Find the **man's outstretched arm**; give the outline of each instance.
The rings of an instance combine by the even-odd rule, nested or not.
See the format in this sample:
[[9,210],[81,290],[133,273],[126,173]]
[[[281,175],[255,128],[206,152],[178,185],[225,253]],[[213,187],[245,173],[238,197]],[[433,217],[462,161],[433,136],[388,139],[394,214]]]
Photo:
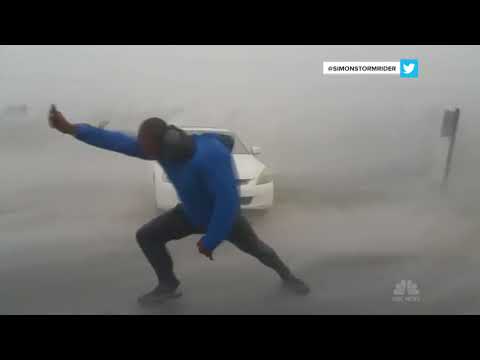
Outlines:
[[148,160],[136,138],[133,137],[121,132],[103,129],[86,124],[72,124],[59,112],[54,110],[51,111],[49,116],[50,126],[61,132],[69,134],[81,141],[93,146],[120,153],[130,156]]
[[75,124],[74,137],[81,141],[93,146],[120,153],[130,156],[148,160],[144,154],[137,140],[133,137],[118,131],[113,131],[95,127],[87,124]]

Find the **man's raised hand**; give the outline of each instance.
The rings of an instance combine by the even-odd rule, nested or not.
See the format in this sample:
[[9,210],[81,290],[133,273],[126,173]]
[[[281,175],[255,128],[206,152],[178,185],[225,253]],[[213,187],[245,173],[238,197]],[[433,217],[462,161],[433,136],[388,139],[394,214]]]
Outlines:
[[63,114],[56,109],[55,105],[52,105],[49,112],[49,116],[48,118],[50,127],[55,129],[63,133],[65,133],[73,135],[75,130],[75,129],[74,125],[69,122],[63,115]]

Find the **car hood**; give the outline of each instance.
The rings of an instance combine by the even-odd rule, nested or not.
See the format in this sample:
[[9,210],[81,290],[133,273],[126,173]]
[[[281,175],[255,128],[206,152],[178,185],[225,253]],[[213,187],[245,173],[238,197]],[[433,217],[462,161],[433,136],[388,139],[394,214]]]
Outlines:
[[246,154],[234,154],[233,157],[238,174],[240,180],[252,179],[258,176],[260,172],[264,169],[265,165],[256,158],[255,156]]

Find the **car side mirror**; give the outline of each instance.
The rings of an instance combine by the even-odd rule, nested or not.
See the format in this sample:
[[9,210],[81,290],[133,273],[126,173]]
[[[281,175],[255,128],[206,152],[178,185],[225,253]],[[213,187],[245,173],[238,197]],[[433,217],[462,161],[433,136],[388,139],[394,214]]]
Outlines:
[[99,122],[97,126],[102,129],[106,128],[107,126],[110,122],[109,120],[103,120]]
[[251,151],[253,155],[257,155],[261,154],[261,148],[257,146],[252,146]]

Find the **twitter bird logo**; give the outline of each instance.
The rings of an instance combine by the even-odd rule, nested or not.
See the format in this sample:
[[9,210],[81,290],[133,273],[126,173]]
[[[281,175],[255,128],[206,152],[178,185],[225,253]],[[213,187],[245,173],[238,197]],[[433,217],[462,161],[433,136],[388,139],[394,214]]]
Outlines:
[[400,62],[400,77],[407,78],[418,78],[418,60],[416,59],[401,59]]
[[403,72],[406,74],[410,74],[415,68],[415,64],[412,63],[407,65],[405,64],[403,64]]

